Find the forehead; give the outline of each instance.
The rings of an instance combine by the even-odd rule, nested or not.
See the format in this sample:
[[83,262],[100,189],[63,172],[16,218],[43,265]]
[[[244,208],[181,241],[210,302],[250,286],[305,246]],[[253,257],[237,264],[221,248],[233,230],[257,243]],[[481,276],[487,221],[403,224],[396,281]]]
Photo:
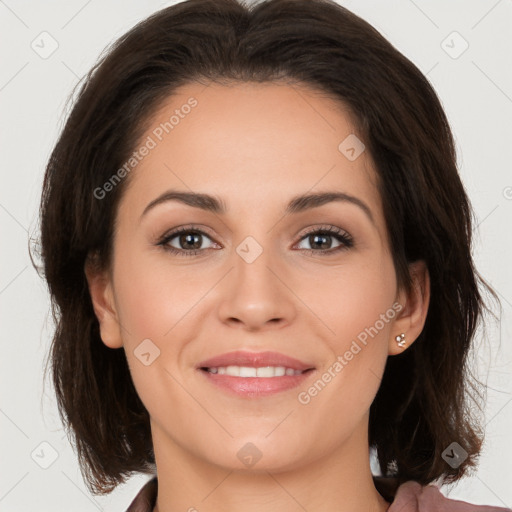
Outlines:
[[161,103],[148,122],[146,131],[139,141],[138,147],[145,145],[151,148],[135,167],[129,178],[129,186],[122,202],[130,202],[130,210],[142,210],[151,199],[168,188],[210,193],[226,199],[227,208],[260,206],[263,199],[273,203],[283,203],[293,196],[317,189],[332,189],[364,197],[378,212],[380,201],[376,186],[376,176],[371,159],[357,130],[353,117],[344,105],[309,87],[279,83],[236,82],[228,85],[191,83],[182,86]]

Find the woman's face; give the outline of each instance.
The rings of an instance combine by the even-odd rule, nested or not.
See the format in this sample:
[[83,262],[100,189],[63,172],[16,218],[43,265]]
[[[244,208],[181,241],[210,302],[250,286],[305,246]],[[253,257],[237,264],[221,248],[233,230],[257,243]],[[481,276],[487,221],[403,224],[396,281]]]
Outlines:
[[[163,104],[137,147],[138,157],[118,209],[112,269],[104,291],[109,308],[99,314],[103,341],[112,348],[124,347],[136,390],[149,413],[156,450],[191,455],[221,467],[284,470],[367,443],[368,410],[378,389],[388,354],[396,352],[394,337],[408,327],[406,318],[399,319],[405,297],[399,294],[373,165],[347,114],[332,101],[304,87],[270,84],[239,83],[231,86],[188,84]],[[230,352],[243,351],[248,359],[231,356]],[[263,352],[272,352],[268,359],[255,357]],[[204,363],[225,354],[225,359]]]

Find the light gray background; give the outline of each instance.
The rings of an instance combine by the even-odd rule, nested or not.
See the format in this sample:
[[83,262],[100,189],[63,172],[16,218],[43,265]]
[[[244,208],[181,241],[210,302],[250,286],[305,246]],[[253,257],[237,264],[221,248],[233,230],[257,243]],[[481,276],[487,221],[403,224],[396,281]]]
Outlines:
[[[33,1],[0,0],[0,51],[1,165],[0,218],[2,246],[0,272],[1,351],[0,450],[0,511],[5,512],[36,510],[43,512],[69,510],[76,512],[123,511],[149,476],[136,476],[107,497],[93,497],[86,490],[73,452],[61,428],[50,383],[42,390],[42,363],[49,346],[52,326],[46,289],[30,264],[27,249],[28,235],[36,232],[39,195],[44,167],[65,117],[65,102],[78,79],[89,70],[104,47],[149,14],[174,2],[102,0]],[[486,443],[478,473],[454,487],[442,489],[450,497],[478,503],[512,507],[512,378],[511,316],[512,206],[512,72],[512,0],[391,0],[343,0],[339,2],[370,22],[429,77],[444,105],[457,140],[461,173],[477,215],[475,257],[478,268],[499,293],[503,306],[500,323],[489,326],[487,340],[478,336],[480,375],[489,385],[486,419]],[[51,50],[51,38],[39,35],[46,30],[59,46],[49,58],[42,58],[30,45],[39,45],[39,52]]]

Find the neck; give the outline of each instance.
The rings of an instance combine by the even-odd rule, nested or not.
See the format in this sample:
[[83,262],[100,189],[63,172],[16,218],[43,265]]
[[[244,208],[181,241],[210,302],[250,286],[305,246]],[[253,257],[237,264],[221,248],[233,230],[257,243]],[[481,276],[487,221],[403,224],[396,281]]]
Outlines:
[[152,423],[152,430],[158,478],[158,490],[157,503],[153,512],[173,512],[179,510],[194,512],[205,510],[212,512],[237,512],[242,509],[246,512],[261,512],[262,508],[267,512],[295,512],[301,509],[313,512],[386,512],[390,505],[378,492],[374,485],[369,462],[369,455],[366,430],[361,429],[347,442],[333,451],[308,462],[293,465],[293,469],[276,471],[252,468],[247,470],[217,466],[191,453],[175,443],[157,426]]

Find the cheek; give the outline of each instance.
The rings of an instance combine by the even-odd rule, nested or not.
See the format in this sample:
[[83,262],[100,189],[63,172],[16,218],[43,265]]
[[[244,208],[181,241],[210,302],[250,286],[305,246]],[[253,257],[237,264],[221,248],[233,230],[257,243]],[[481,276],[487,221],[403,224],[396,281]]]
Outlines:
[[124,328],[122,335],[125,343],[136,343],[146,338],[161,340],[192,310],[205,292],[205,279],[200,277],[198,272],[180,268],[171,272],[164,257],[154,258],[147,255],[142,255],[138,258],[132,256],[120,259],[117,263],[116,272],[116,303],[119,320]]
[[[327,268],[313,277],[314,287],[311,280],[303,288],[301,295],[306,305],[310,305],[311,310],[315,313],[325,326],[326,339],[331,339],[332,347],[341,350],[360,334],[363,339],[365,330],[377,326],[378,331],[384,335],[389,332],[391,321],[394,317],[392,308],[396,295],[396,281],[394,269],[392,262],[384,257],[376,257],[366,261],[354,259],[354,264],[349,264],[334,268]],[[382,323],[382,315],[386,316],[386,322]]]
[[325,281],[326,285],[318,289],[314,302],[323,322],[332,331],[324,337],[329,346],[331,354],[319,376],[321,383],[317,386],[323,396],[316,402],[319,407],[339,405],[333,409],[341,425],[347,409],[363,411],[369,407],[378,389],[388,354],[388,341],[393,334],[393,328],[396,311],[393,307],[396,295],[396,282],[394,268],[391,260],[376,259],[370,263],[340,270],[334,278]]

